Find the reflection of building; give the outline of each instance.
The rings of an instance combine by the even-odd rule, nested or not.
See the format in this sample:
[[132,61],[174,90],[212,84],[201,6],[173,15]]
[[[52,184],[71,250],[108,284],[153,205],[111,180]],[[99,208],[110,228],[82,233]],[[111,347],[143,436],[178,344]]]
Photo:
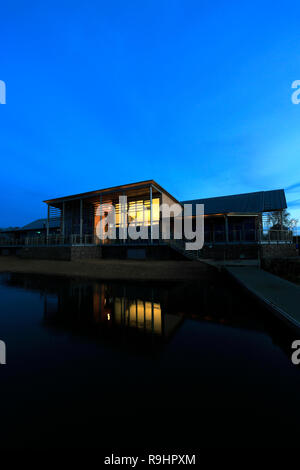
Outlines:
[[103,284],[99,284],[95,283],[93,290],[93,315],[95,322],[100,323],[105,322],[116,327],[127,327],[166,337],[170,336],[173,331],[181,321],[181,316],[162,312],[162,308],[159,299],[154,299],[152,288],[149,293],[152,300],[133,297],[128,292],[124,286],[121,292],[115,292],[115,297],[111,289]]
[[127,325],[134,328],[143,329],[148,331],[152,331],[157,334],[162,334],[162,313],[160,304],[155,302],[139,300],[139,299],[129,301],[128,299],[122,298],[116,298],[114,302],[114,313],[116,324],[121,325]]
[[[65,331],[84,338],[90,337],[94,340],[102,339],[118,347],[125,345],[138,352],[148,345],[165,343],[177,333],[187,338],[201,322],[200,328],[206,329],[207,324],[213,324],[218,328],[230,327],[239,330],[256,330],[267,335],[290,355],[291,334],[287,328],[283,327],[282,323],[263,307],[258,305],[255,299],[251,299],[241,291],[237,291],[229,279],[216,277],[214,281],[205,281],[182,283],[172,283],[149,286],[142,283],[121,285],[117,283],[105,284],[93,281],[16,273],[1,274],[1,282],[6,286],[36,293],[44,299],[44,326],[60,331]],[[209,334],[215,333],[218,340],[218,329],[209,330]],[[179,328],[185,320],[184,329]],[[39,316],[34,319],[39,323]],[[35,299],[34,305],[38,305]]]
[[153,288],[146,288],[137,294],[134,288],[115,285],[108,285],[95,282],[76,282],[70,281],[67,289],[58,290],[57,295],[46,294],[44,311],[47,324],[57,324],[66,322],[89,325],[95,328],[97,326],[102,327],[106,330],[117,329],[129,330],[161,337],[168,338],[182,321],[182,315],[163,313],[159,295]]

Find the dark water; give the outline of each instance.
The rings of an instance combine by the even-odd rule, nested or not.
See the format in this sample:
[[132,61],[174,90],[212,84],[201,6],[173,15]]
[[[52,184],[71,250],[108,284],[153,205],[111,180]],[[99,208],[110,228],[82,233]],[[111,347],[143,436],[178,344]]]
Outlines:
[[157,284],[101,283],[96,281],[11,274],[4,274],[0,280],[0,338],[7,344],[7,365],[0,367],[1,393],[1,447],[28,448],[104,448],[114,451],[137,447],[145,451],[171,448],[177,450],[213,447],[298,446],[300,371],[291,361],[291,342],[298,338],[269,313],[222,276],[212,282]]

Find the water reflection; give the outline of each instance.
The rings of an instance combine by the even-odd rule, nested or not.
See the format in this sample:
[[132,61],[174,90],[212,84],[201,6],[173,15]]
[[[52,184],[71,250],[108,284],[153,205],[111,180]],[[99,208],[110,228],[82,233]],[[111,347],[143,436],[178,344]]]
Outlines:
[[218,278],[213,282],[165,283],[156,284],[142,283],[137,284],[125,283],[104,283],[99,281],[18,274],[7,274],[5,280],[7,285],[40,292],[44,299],[44,314],[43,323],[45,327],[68,330],[76,335],[111,341],[124,345],[124,339],[128,337],[130,346],[140,340],[146,348],[148,343],[167,343],[186,320],[216,324],[223,327],[232,327],[243,330],[253,330],[266,333],[271,337],[273,342],[290,354],[290,340],[291,334],[276,318],[223,278]]
[[[260,430],[263,439],[281,438],[281,430],[291,429],[291,419],[295,425],[292,434],[296,440],[300,412],[298,402],[300,383],[299,369],[290,360],[293,333],[286,332],[282,323],[223,277],[208,282],[147,284],[143,283],[105,283],[92,280],[17,274],[0,275],[1,312],[0,317],[1,338],[8,344],[8,366],[1,368],[1,391],[5,405],[1,413],[4,435],[1,440],[8,446],[21,445],[29,447],[91,448],[127,445],[137,442],[141,448],[152,447],[155,441],[180,448],[205,442],[214,444],[219,439],[222,448],[226,439],[230,445],[238,439],[244,444],[246,434],[250,443]],[[235,437],[230,435],[230,426],[237,430]],[[196,435],[194,423],[201,423]],[[262,423],[268,424],[262,432]],[[291,438],[284,432],[287,442]]]
[[49,326],[75,325],[83,327],[89,326],[103,333],[112,330],[130,331],[140,335],[158,337],[168,339],[183,319],[181,314],[169,314],[163,310],[160,289],[154,286],[142,286],[138,291],[134,285],[104,284],[99,282],[63,280],[57,288],[56,293],[44,290],[44,323]]
[[120,326],[127,326],[131,328],[135,328],[161,335],[162,333],[162,314],[160,302],[151,301],[137,298],[133,299],[128,298],[126,294],[126,287],[123,288],[123,297],[112,297],[107,286],[103,285],[95,284],[93,294],[93,310],[94,318],[96,323],[103,322],[111,322],[108,324],[114,324]]

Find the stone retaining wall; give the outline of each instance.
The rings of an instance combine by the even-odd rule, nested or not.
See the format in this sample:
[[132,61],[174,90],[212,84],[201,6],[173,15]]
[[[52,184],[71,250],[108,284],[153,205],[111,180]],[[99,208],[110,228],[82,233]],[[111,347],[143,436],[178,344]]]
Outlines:
[[91,247],[83,246],[43,246],[45,247],[39,246],[41,247],[25,247],[19,250],[18,256],[24,259],[37,259],[60,260],[69,261],[74,260],[92,258],[101,258],[101,246],[89,246]]
[[89,259],[102,258],[102,248],[99,246],[72,246],[71,249],[71,260],[85,259]]
[[287,279],[300,284],[300,257],[295,258],[265,258],[262,262],[262,268],[276,275]]
[[186,259],[182,254],[178,253],[168,246],[144,246],[136,247],[103,245],[103,247],[97,246],[81,246],[50,246],[26,247],[19,249],[18,256],[25,259],[37,259],[60,260],[71,261],[71,260],[104,258],[109,259],[134,259],[179,260]]
[[268,244],[264,245],[261,245],[261,258],[272,258],[291,257],[295,257],[299,254],[297,252],[296,245],[294,244]]
[[106,259],[131,259],[164,260],[186,260],[186,257],[180,253],[179,253],[167,245],[163,245],[133,246],[122,246],[104,245],[102,248],[102,257]]
[[[94,259],[100,258],[131,259],[151,259],[164,260],[175,259],[179,260],[185,258],[182,254],[177,252],[168,246],[146,246],[142,247],[114,246],[81,246],[48,246],[26,247],[19,249],[17,254],[22,258],[33,259],[65,260]],[[258,259],[258,255],[262,259],[297,257],[297,252],[295,244],[270,244],[262,245],[248,244],[227,245],[205,245],[201,252],[203,258],[219,260],[252,259]]]
[[227,245],[223,244],[218,245],[205,245],[201,251],[201,257],[209,259],[219,260],[250,259],[257,259],[259,251],[258,245],[252,244],[229,244]]
[[252,259],[264,258],[296,257],[298,253],[295,244],[267,244],[263,245],[251,244],[222,244],[218,245],[205,245],[201,251],[201,254],[203,258],[219,260]]

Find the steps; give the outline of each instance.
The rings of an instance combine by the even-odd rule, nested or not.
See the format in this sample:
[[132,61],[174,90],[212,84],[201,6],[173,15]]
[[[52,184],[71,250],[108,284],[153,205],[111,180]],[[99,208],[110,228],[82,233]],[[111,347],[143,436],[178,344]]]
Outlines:
[[197,250],[186,250],[185,247],[185,243],[187,243],[183,240],[179,240],[169,239],[171,240],[167,240],[167,244],[173,249],[184,256],[186,258],[190,260],[199,260],[199,251]]

